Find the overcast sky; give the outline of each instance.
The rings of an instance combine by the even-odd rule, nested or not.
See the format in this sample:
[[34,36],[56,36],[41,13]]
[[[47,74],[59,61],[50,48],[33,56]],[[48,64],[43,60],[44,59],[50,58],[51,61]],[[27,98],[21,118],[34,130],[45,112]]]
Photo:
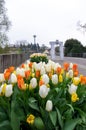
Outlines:
[[10,22],[11,20],[12,25],[8,34],[8,36],[10,40],[11,43],[15,43],[16,40],[26,40],[33,43],[34,42],[33,37],[34,34],[37,35],[36,42],[42,45],[42,44],[49,45],[49,42],[52,41],[59,40],[65,42],[65,40],[66,40],[70,38],[75,38],[82,42],[83,45],[86,45],[86,35],[84,35],[82,31],[77,30],[78,26],[77,25],[78,20],[79,22],[80,20],[83,25],[86,21],[86,0],[6,0],[7,15],[8,15]]

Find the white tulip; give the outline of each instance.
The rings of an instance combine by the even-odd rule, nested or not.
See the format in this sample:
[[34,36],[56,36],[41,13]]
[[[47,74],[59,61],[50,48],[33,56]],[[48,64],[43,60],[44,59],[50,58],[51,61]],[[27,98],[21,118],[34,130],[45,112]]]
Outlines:
[[46,103],[46,110],[49,111],[47,112],[52,111],[53,105],[52,101],[50,100],[49,99]]
[[78,87],[73,84],[69,85],[68,93],[69,92],[71,94],[76,93],[77,88]]
[[55,75],[52,75],[52,82],[53,84],[57,84],[58,82],[58,78],[57,74],[53,74]]
[[53,69],[54,69],[55,72],[59,66],[60,67],[62,66],[58,63],[55,64]]
[[36,78],[32,78],[30,81],[30,84],[32,88],[36,88],[37,84],[37,79]]
[[47,74],[43,74],[42,79],[46,85],[47,84],[49,83],[49,78]]
[[30,62],[30,60],[26,60],[26,64],[29,64]]
[[72,69],[73,67],[73,63],[70,63],[69,68]]
[[10,97],[11,96],[13,92],[12,88],[12,84],[6,86],[5,95],[6,97]]
[[46,73],[44,66],[42,66],[40,70],[40,74],[42,75]]
[[19,66],[16,70],[16,74],[18,75],[22,75],[20,76],[25,77],[25,72],[24,68],[19,68]]
[[13,72],[10,77],[10,78],[9,82],[12,83],[17,83],[17,78],[15,74]]
[[4,74],[2,73],[0,73],[0,83],[5,81],[4,76]]
[[68,75],[71,79],[73,76],[73,70],[69,70],[68,73]]
[[46,72],[50,72],[51,70],[51,63],[50,65],[49,63],[45,65]]
[[35,66],[34,67],[36,71],[40,69],[39,64],[35,63]]
[[42,98],[44,98],[48,95],[49,89],[49,87],[48,89],[46,85],[42,85],[41,87],[40,85],[39,94]]

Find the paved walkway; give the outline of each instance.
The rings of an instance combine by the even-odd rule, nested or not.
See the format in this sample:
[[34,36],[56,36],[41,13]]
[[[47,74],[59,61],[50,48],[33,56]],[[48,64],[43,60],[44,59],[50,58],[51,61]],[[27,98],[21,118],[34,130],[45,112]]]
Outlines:
[[[78,64],[79,72],[79,74],[82,74],[86,76],[86,58],[82,58],[68,57],[64,57],[64,60],[61,60],[59,56],[56,56],[55,60],[53,61],[60,63],[62,66],[64,62],[67,62],[72,63],[70,62]],[[49,58],[50,58],[50,57],[49,56]]]

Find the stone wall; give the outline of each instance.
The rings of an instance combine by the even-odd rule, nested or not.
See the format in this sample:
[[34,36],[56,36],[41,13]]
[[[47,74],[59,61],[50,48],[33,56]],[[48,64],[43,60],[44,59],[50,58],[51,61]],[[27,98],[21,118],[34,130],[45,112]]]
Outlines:
[[11,66],[15,66],[16,67],[20,65],[20,64],[24,62],[28,59],[29,59],[29,54],[27,53],[24,53],[20,54],[6,54],[0,55],[0,74],[2,72],[7,68]]

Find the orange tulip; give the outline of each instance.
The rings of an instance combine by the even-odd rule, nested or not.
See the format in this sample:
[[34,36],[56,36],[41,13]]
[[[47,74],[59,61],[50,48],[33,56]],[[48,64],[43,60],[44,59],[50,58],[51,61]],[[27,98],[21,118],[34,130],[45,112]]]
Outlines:
[[75,71],[74,72],[74,76],[77,77],[79,73],[79,71],[77,70]]
[[36,78],[40,77],[40,71],[38,70],[35,72]]
[[23,64],[19,67],[24,68],[25,68],[25,65]]
[[39,86],[43,85],[44,83],[45,82],[41,79],[39,82]]
[[65,62],[64,65],[64,70],[67,71],[68,71],[69,65],[70,64]]
[[31,68],[32,68],[33,63],[31,61],[29,64],[30,69]]
[[10,76],[10,74],[11,74],[9,70],[7,70],[4,74],[5,81],[6,80],[8,80]]
[[28,78],[29,77],[31,73],[30,70],[26,70],[28,71],[25,71],[25,76],[27,80]]
[[73,71],[76,71],[78,67],[78,65],[77,64],[73,64]]
[[14,71],[15,67],[13,66],[12,66],[8,68],[11,73]]
[[62,68],[61,67],[57,67],[56,73],[59,74],[61,74]]
[[18,87],[23,90],[27,89],[26,88],[26,84],[25,86],[24,80],[22,76],[18,75],[17,77]]
[[81,84],[86,84],[86,76],[81,76],[80,78]]

